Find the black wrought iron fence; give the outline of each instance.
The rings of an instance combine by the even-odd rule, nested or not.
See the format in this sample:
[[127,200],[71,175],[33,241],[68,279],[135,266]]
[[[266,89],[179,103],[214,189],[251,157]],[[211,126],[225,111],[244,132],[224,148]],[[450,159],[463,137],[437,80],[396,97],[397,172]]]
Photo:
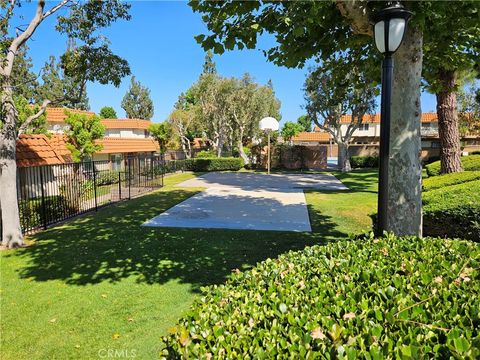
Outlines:
[[127,159],[121,163],[116,163],[108,161],[97,161],[18,168],[18,196],[21,226],[24,233],[29,233],[34,231],[87,212],[97,210],[101,207],[120,200],[129,199],[163,186],[165,173],[173,172],[184,169],[180,162],[174,161],[164,161],[159,157],[136,157]]

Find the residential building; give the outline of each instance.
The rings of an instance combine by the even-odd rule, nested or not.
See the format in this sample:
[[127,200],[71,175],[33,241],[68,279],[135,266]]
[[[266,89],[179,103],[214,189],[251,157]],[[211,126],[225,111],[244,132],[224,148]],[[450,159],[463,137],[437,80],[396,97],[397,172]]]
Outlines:
[[[106,129],[104,138],[97,141],[103,146],[99,152],[93,155],[93,160],[108,160],[113,164],[113,168],[120,167],[125,159],[129,157],[145,157],[153,154],[159,150],[159,146],[149,133],[148,127],[153,123],[149,120],[135,119],[101,119]],[[37,165],[49,164],[53,161],[67,162],[71,160],[70,152],[66,149],[64,132],[68,125],[64,122],[67,117],[66,112],[80,113],[89,116],[96,115],[92,112],[61,108],[48,108],[46,112],[47,129],[52,135],[22,135],[17,144],[17,163],[19,167]]]
[[[365,116],[358,129],[354,131],[351,142],[350,151],[350,155],[368,155],[377,154],[379,145],[380,135],[380,114],[375,114]],[[438,125],[437,114],[432,112],[422,113],[421,122],[421,135],[422,151],[421,155],[422,159],[426,160],[431,157],[437,157],[440,153],[440,142],[438,132]],[[317,127],[315,127],[313,132],[302,132],[292,139],[294,144],[301,145],[329,145],[328,157],[337,157],[338,151],[331,135],[327,132]],[[466,134],[461,137],[462,149],[465,152],[480,151],[480,135]],[[346,115],[341,117],[341,126],[342,134],[345,134],[351,119],[351,115]]]

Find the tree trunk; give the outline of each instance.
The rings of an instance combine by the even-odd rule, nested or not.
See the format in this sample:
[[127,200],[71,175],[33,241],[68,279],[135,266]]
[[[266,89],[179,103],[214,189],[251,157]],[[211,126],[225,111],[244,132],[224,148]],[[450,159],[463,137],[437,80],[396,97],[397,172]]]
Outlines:
[[17,178],[16,155],[16,111],[14,106],[12,93],[8,82],[3,84],[2,104],[3,112],[1,115],[6,117],[0,135],[0,204],[2,223],[2,245],[9,248],[17,247],[24,245],[23,237],[20,224],[19,212],[17,194]]
[[412,235],[421,236],[422,232],[421,167],[420,157],[421,147],[420,124],[421,109],[420,105],[421,75],[423,54],[422,50],[423,34],[418,28],[409,27],[405,36],[403,43],[394,56],[394,72],[392,97],[389,172],[389,185],[387,229],[398,235]]
[[351,167],[349,159],[348,148],[348,143],[339,141],[337,144],[338,144],[338,168],[343,172],[349,172],[351,171]]
[[438,128],[441,145],[441,173],[450,173],[462,171],[462,166],[460,158],[461,153],[460,144],[460,139],[458,125],[457,103],[455,90],[456,82],[456,72],[452,70],[447,70],[443,69],[439,71],[439,79],[441,84],[442,90],[436,94],[437,104]]
[[249,159],[245,152],[244,153],[243,142],[243,138],[244,130],[242,126],[240,126],[239,130],[238,149],[240,157],[244,160],[244,164],[248,164],[249,163]]

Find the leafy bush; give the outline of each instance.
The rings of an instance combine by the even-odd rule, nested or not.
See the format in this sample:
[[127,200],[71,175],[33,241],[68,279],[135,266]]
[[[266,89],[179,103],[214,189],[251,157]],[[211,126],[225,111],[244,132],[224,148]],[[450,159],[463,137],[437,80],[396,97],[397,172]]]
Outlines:
[[354,156],[350,157],[350,163],[353,169],[354,168],[371,168],[378,167],[378,163],[379,159],[378,156]]
[[236,273],[225,285],[203,288],[203,295],[194,304],[191,310],[163,340],[162,355],[166,358],[214,358],[243,359],[286,358],[297,359],[312,358],[368,358],[372,359],[391,358],[467,358],[474,359],[480,357],[480,248],[478,244],[466,241],[408,237],[398,238],[391,236],[375,240],[371,236],[355,241],[342,241],[321,246],[308,247],[302,251],[286,253],[275,260],[268,259],[249,271]]
[[203,150],[199,152],[198,152],[195,157],[198,158],[212,158],[216,157],[216,155],[214,151],[211,151]]
[[95,174],[96,178],[96,182],[97,186],[108,185],[118,183],[119,179],[118,172],[106,171],[101,171]]
[[[468,156],[461,157],[462,166],[465,171],[480,171],[480,155],[470,155]],[[436,176],[440,175],[441,166],[440,161],[437,161],[432,163],[425,166],[428,176]]]
[[446,187],[467,182],[476,180],[480,180],[480,171],[464,171],[466,172],[448,174],[427,178],[423,180],[423,191],[428,191]]
[[444,236],[470,239],[476,241],[480,241],[480,180],[476,180],[428,191],[423,194],[423,229],[425,235],[434,236]]
[[218,158],[210,158],[190,159],[190,163],[186,167],[191,167],[190,170],[195,171],[201,172],[216,171],[237,171],[241,169],[244,164],[242,158]]
[[37,228],[43,226],[45,223],[50,224],[59,221],[68,217],[75,213],[75,209],[71,207],[65,197],[59,195],[45,196],[45,209],[43,207],[41,198],[35,198],[27,200],[21,200],[19,203],[19,207],[21,227],[25,230]]

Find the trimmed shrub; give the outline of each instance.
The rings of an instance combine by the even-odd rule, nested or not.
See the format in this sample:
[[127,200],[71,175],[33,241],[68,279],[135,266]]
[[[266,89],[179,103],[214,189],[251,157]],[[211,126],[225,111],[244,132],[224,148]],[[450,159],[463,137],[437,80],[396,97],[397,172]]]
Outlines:
[[119,179],[118,172],[110,171],[101,171],[97,173],[96,174],[96,182],[97,186],[108,185],[115,184],[119,182]]
[[200,151],[196,154],[195,158],[211,158],[216,157],[216,155],[214,151],[203,150],[201,151]]
[[397,238],[391,235],[378,240],[371,236],[355,241],[342,241],[321,246],[308,247],[302,251],[286,253],[275,260],[268,259],[249,271],[236,273],[223,285],[204,288],[202,297],[196,300],[189,313],[163,338],[164,346],[161,354],[164,358],[227,359],[280,358],[301,359],[368,358],[372,359],[391,358],[465,358],[474,359],[480,357],[480,245],[469,241],[409,237]]
[[[423,191],[428,191],[446,187],[467,182],[476,180],[480,180],[480,171],[464,171],[466,172],[448,174],[431,177],[423,180]],[[445,191],[449,191],[446,188]]]
[[476,180],[428,191],[423,194],[423,229],[425,235],[455,237],[480,241],[480,180]]
[[74,214],[75,210],[69,203],[66,198],[60,195],[55,195],[53,196],[47,196],[43,199],[45,200],[44,209],[43,207],[41,198],[35,198],[28,200],[23,200],[19,201],[20,222],[22,229],[30,229],[40,227],[45,223],[49,224],[63,219]]
[[[461,160],[464,171],[480,171],[480,155],[470,155],[468,156],[461,157]],[[440,161],[437,161],[432,163],[425,166],[428,176],[436,176],[440,175],[441,166]]]
[[244,164],[242,158],[219,158],[215,157],[213,158],[200,158],[190,159],[186,160],[186,168],[189,170],[198,172],[221,171],[237,171],[241,169]]
[[352,168],[373,168],[378,167],[378,163],[379,159],[377,156],[353,156],[351,157],[350,158],[350,163]]

